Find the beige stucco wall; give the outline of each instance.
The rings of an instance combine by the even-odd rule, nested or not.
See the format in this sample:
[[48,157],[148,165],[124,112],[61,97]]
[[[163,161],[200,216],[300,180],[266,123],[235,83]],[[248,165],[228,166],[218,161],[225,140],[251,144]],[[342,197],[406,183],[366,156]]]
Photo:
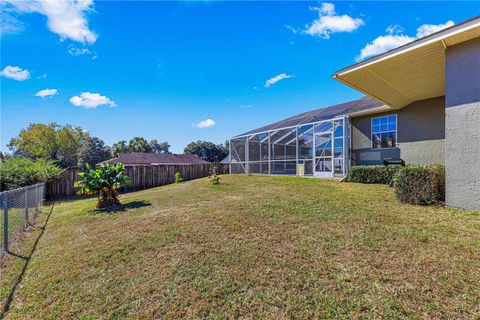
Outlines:
[[[415,102],[401,109],[372,115],[356,117],[351,117],[352,131],[352,155],[353,165],[361,165],[382,164],[384,158],[392,157],[397,158],[402,158],[407,163],[413,164],[426,163],[445,163],[445,97],[438,97]],[[387,149],[371,149],[371,118],[389,114],[397,114],[397,148]]]

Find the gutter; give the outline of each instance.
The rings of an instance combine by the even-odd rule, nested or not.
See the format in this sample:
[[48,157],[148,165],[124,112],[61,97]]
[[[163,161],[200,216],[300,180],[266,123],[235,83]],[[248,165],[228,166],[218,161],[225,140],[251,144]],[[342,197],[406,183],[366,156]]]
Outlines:
[[355,117],[365,115],[373,114],[387,111],[394,110],[393,108],[388,106],[389,105],[385,105],[378,107],[360,111],[354,112],[347,114],[349,117]]

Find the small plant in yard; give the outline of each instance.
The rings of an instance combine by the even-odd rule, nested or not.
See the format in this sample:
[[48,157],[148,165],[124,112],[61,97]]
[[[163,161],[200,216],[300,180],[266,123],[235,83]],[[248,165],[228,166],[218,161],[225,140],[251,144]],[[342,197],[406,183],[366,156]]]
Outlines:
[[178,172],[176,172],[175,175],[175,183],[179,183],[184,181],[184,180],[180,173]]
[[78,173],[84,179],[76,182],[74,186],[80,188],[77,193],[80,194],[90,195],[98,193],[98,200],[97,207],[98,209],[110,207],[111,206],[121,204],[117,196],[117,189],[127,184],[130,179],[126,174],[126,171],[123,163],[118,163],[111,166],[109,163],[93,168],[90,165],[86,164],[87,172]]
[[220,183],[220,178],[216,173],[216,168],[213,168],[212,174],[209,176],[209,180],[212,184],[213,185],[219,185]]

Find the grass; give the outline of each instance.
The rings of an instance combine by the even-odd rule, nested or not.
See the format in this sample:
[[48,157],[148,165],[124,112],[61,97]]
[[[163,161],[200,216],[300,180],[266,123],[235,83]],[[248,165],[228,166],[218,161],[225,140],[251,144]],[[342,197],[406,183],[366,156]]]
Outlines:
[[[221,185],[213,186],[203,179],[122,195],[124,206],[105,212],[93,211],[96,199],[78,200],[56,204],[50,219],[14,298],[7,318],[71,318],[82,319],[105,318],[250,318],[290,318],[371,319],[437,318],[474,319],[480,317],[480,213],[433,207],[410,206],[398,203],[387,186],[344,183],[331,180],[285,177],[239,176],[222,176]],[[9,286],[18,262],[10,256],[0,278],[0,287]],[[25,239],[25,248],[34,241],[35,232]]]
[[[8,211],[8,232],[10,244],[11,243],[16,240],[16,236],[25,228],[25,208],[10,208]],[[0,215],[0,243],[3,247],[4,235],[4,212],[1,208]],[[34,208],[30,208],[30,215],[32,215]]]

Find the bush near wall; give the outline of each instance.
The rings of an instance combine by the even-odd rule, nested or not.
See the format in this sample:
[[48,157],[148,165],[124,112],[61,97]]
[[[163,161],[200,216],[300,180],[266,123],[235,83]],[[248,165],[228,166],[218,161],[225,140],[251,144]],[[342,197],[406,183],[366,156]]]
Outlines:
[[435,165],[413,165],[402,168],[394,177],[395,195],[400,201],[405,203],[425,205],[434,204],[438,204],[445,201],[445,169],[444,165],[437,164]]
[[354,166],[350,168],[348,174],[347,181],[351,182],[371,184],[388,184],[392,180],[394,176],[402,167],[400,166],[392,166],[374,165],[372,166]]

